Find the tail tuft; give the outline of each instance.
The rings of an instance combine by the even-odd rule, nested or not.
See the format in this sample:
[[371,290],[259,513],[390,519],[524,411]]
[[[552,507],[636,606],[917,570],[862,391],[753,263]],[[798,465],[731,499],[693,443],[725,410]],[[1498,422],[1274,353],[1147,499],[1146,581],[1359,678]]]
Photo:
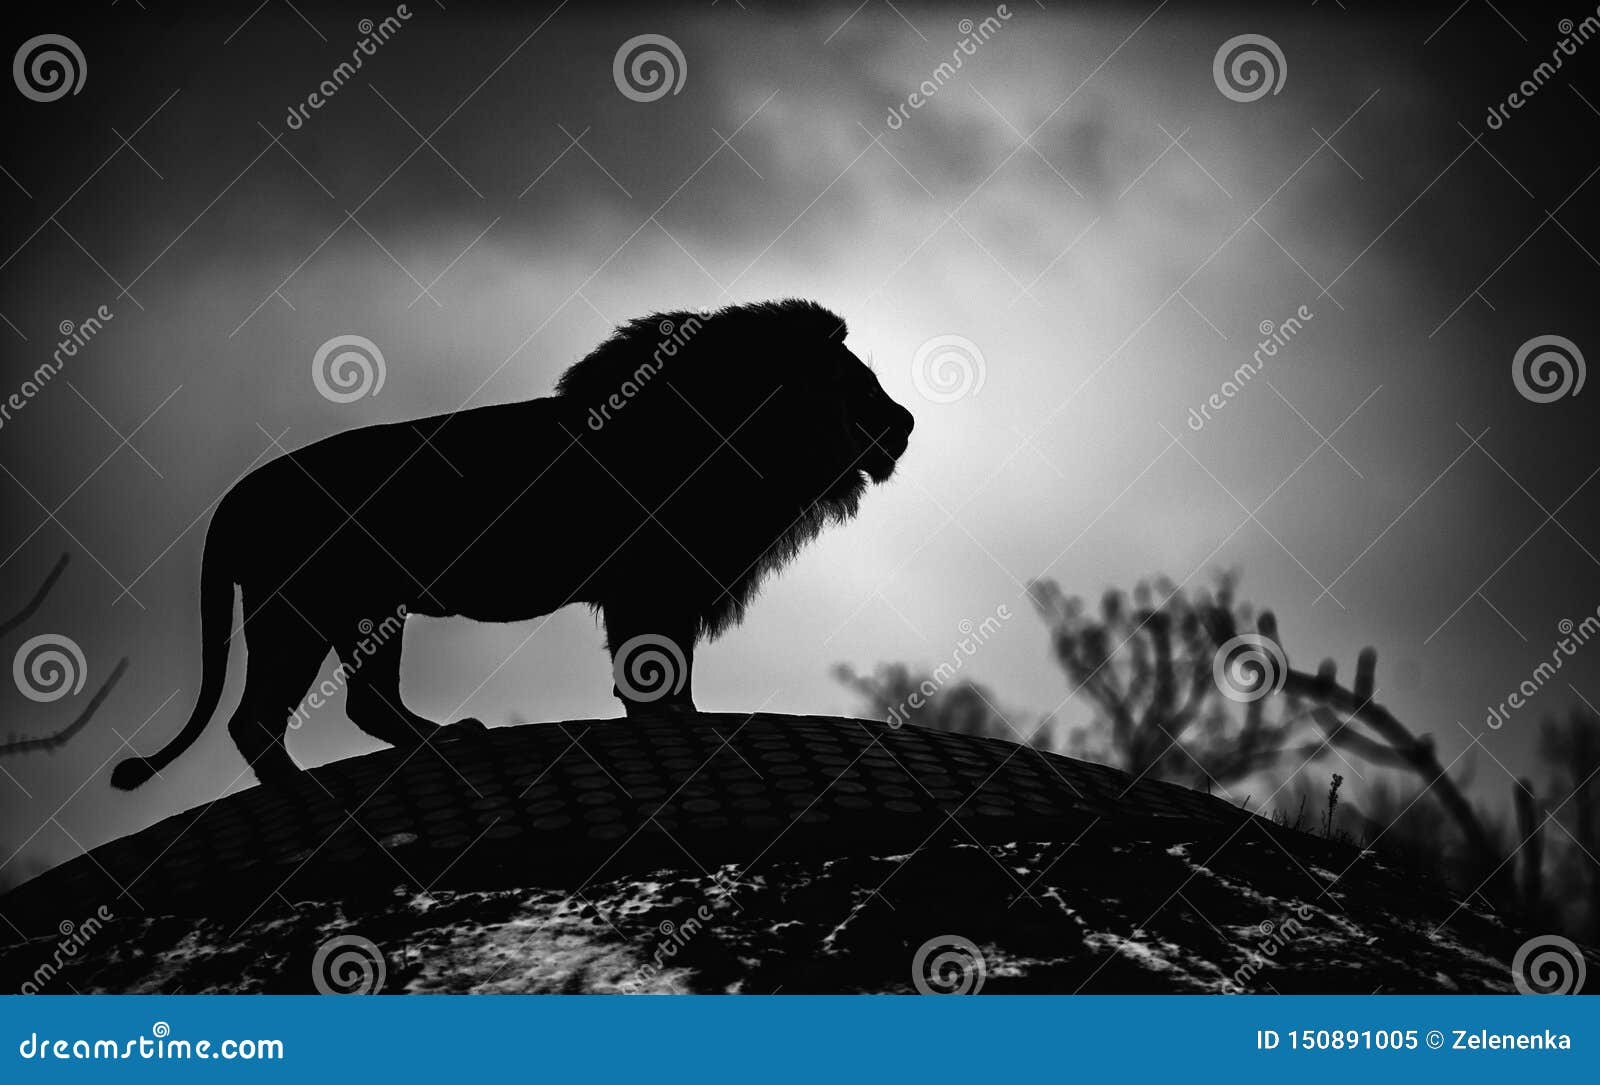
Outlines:
[[155,770],[144,757],[134,757],[123,761],[116,765],[112,773],[111,780],[112,786],[120,790],[131,791],[146,782],[155,774]]

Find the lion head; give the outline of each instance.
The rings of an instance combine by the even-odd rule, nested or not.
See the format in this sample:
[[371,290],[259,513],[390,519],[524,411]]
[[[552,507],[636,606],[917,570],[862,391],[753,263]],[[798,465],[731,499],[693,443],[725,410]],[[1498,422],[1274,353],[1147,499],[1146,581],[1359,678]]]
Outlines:
[[843,344],[847,329],[843,319],[812,301],[782,300],[703,311],[673,311],[634,320],[565,372],[557,386],[558,398],[568,406],[569,430],[641,511],[640,534],[683,578],[682,590],[710,597],[700,610],[702,631],[712,636],[739,618],[762,577],[780,565],[826,525],[853,517],[868,485],[889,480],[908,445],[914,417],[885,393],[872,370]]

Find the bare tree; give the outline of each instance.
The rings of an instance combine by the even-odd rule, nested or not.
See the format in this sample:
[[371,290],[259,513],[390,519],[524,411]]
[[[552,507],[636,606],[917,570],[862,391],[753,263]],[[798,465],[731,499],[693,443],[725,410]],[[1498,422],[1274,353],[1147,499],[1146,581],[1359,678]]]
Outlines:
[[959,733],[1004,739],[1013,742],[1031,741],[1035,745],[1045,746],[1049,737],[1041,727],[1030,736],[1018,714],[997,708],[995,696],[984,686],[968,681],[942,683],[901,663],[879,665],[871,675],[860,674],[846,664],[834,666],[833,677],[862,697],[868,717]]
[[1565,718],[1546,718],[1541,727],[1539,753],[1549,772],[1550,797],[1545,801],[1561,831],[1551,835],[1556,847],[1553,877],[1546,898],[1561,901],[1578,916],[1567,924],[1592,939],[1600,936],[1600,715],[1586,705],[1573,708]]
[[[1525,816],[1518,848],[1511,850],[1484,827],[1483,818],[1439,761],[1430,735],[1414,733],[1376,700],[1376,652],[1369,647],[1359,654],[1352,686],[1342,686],[1331,658],[1310,672],[1292,667],[1271,611],[1259,611],[1236,597],[1237,577],[1225,573],[1212,588],[1185,592],[1163,578],[1138,584],[1132,592],[1108,591],[1094,610],[1047,579],[1032,584],[1029,594],[1048,627],[1053,652],[1068,680],[1070,694],[1083,696],[1097,711],[1088,728],[1070,732],[1067,752],[1112,764],[1137,776],[1150,775],[1202,789],[1229,788],[1261,773],[1292,772],[1331,757],[1351,758],[1413,776],[1455,828],[1464,845],[1463,869],[1498,900],[1509,901],[1534,887],[1524,861],[1520,880],[1510,860],[1517,850],[1539,853],[1537,819]],[[965,681],[936,689],[909,718],[915,723],[1021,740],[986,690]],[[928,684],[924,677],[898,664],[881,667],[869,678],[842,667],[834,672],[881,712]]]
[[70,560],[70,554],[63,553],[45,577],[31,599],[16,614],[0,623],[0,638],[4,638],[31,618],[38,610],[65,570]]
[[[124,656],[115,666],[75,719],[55,732],[37,737],[18,738],[14,733],[5,741],[0,743],[0,757],[37,752],[51,752],[62,746],[87,725],[125,673],[128,666],[128,659]],[[70,555],[64,553],[46,575],[35,593],[17,613],[0,622],[0,639],[21,627],[38,611],[69,563]]]
[[[1359,654],[1352,687],[1340,685],[1334,660],[1324,660],[1312,674],[1291,666],[1273,614],[1265,610],[1252,622],[1253,608],[1235,600],[1236,578],[1223,575],[1214,592],[1201,590],[1191,598],[1165,581],[1137,586],[1131,607],[1119,592],[1106,594],[1098,618],[1087,616],[1080,600],[1066,597],[1052,581],[1041,581],[1032,587],[1036,606],[1050,625],[1056,657],[1071,680],[1104,714],[1123,767],[1135,773],[1149,772],[1193,786],[1230,786],[1257,773],[1287,767],[1293,771],[1332,755],[1413,774],[1455,825],[1466,846],[1468,872],[1498,902],[1518,899],[1511,853],[1484,827],[1482,817],[1438,760],[1431,735],[1414,733],[1376,700],[1376,651],[1369,646]],[[1519,846],[1539,852],[1538,823],[1526,817]]]

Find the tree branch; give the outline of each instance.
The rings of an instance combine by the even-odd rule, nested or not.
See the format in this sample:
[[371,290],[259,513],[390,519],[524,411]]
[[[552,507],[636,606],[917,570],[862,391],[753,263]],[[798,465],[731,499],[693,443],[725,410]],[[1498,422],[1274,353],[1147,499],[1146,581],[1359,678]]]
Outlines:
[[70,559],[69,553],[63,553],[43,581],[33,597],[18,613],[0,624],[0,638],[4,637],[28,621],[39,608],[64,571]]
[[52,734],[36,738],[14,739],[0,745],[0,757],[43,751],[49,752],[65,744],[79,731],[85,727],[126,671],[130,661],[125,657],[119,661],[76,719],[60,730]]

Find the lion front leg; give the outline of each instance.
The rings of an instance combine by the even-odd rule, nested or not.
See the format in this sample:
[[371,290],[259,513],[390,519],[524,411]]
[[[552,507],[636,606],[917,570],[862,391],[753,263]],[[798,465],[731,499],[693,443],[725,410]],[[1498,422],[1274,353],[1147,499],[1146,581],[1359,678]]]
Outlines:
[[604,608],[608,649],[612,655],[613,695],[621,700],[629,717],[666,713],[691,713],[696,711],[692,695],[692,672],[697,623],[691,618],[666,618],[654,607],[649,614],[630,604],[606,604]]

